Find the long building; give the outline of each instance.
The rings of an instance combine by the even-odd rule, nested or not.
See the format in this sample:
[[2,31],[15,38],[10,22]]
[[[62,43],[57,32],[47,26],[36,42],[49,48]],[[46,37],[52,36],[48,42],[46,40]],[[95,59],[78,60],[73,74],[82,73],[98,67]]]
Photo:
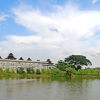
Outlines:
[[19,59],[15,58],[13,54],[11,53],[10,53],[7,58],[3,59],[0,55],[0,67],[4,69],[6,68],[10,68],[13,69],[11,68],[15,69],[19,67],[28,68],[28,67],[32,67],[36,69],[46,68],[49,67],[50,68],[54,66],[52,62],[51,62],[49,58],[47,61],[39,61],[41,60],[34,61],[29,58],[26,60],[24,60],[21,56]]

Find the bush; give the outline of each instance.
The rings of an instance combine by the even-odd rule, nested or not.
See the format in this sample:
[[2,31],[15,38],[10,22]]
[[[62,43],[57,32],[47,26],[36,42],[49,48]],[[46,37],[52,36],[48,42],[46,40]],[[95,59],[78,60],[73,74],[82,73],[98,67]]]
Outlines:
[[40,69],[36,69],[36,74],[41,74]]
[[27,68],[26,70],[28,74],[34,74],[34,72],[35,72],[33,68]]
[[31,74],[31,68],[27,68],[26,70],[28,74]]
[[0,68],[0,72],[3,72],[3,70],[4,69]]
[[67,73],[70,72],[73,74],[76,74],[78,72],[74,69],[76,68],[67,67],[69,68],[66,68],[66,71]]
[[41,72],[44,74],[51,74],[51,69],[47,68],[48,69],[43,68]]
[[31,68],[31,73],[34,74],[35,72],[33,68]]
[[13,68],[11,71],[11,73],[13,73],[14,75],[15,72]]
[[57,68],[52,68],[51,71],[51,75],[54,76],[62,76],[62,71]]
[[6,68],[5,71],[6,73],[10,73],[10,69],[8,68]]
[[18,68],[17,69],[17,73],[20,74],[24,74],[25,73],[24,68],[20,67]]

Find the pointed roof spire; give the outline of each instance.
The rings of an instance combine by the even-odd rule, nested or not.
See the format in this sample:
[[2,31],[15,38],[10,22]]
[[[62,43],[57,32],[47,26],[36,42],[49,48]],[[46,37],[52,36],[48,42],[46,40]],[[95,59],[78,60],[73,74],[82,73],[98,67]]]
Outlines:
[[47,59],[47,61],[49,64],[53,64],[51,60],[49,59]]
[[12,53],[10,53],[6,59],[10,59],[15,60],[16,59]]
[[1,59],[2,59],[1,55],[0,58]]
[[19,59],[20,60],[24,60],[21,56]]
[[29,61],[32,61],[31,58],[26,59]]

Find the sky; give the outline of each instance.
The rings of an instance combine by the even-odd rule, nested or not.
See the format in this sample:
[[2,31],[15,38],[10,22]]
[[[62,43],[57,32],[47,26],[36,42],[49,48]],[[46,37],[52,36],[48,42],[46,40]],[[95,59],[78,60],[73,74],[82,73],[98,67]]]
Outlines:
[[14,53],[15,57],[19,58],[21,56],[26,59],[29,57],[33,59],[34,60],[41,60],[43,61],[49,58],[50,59],[54,62],[56,63],[57,61],[62,59],[62,60],[70,55],[74,54],[77,55],[83,55],[90,59],[93,64],[92,67],[100,67],[100,15],[100,0],[0,0],[0,57],[1,55],[5,59],[10,52]]

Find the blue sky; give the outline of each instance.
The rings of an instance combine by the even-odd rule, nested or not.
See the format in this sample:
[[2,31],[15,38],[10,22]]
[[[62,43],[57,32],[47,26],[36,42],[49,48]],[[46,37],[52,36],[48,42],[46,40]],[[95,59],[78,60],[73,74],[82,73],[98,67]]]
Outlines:
[[81,54],[86,56],[93,62],[93,66],[98,67],[100,64],[99,60],[100,58],[100,0],[0,0],[0,54],[4,59],[8,54],[9,52],[13,52],[16,56],[17,57],[23,56],[25,58],[30,57],[34,60],[40,59],[41,60],[45,60],[48,58],[52,59],[53,62],[57,62],[59,59],[63,59],[68,56],[72,54]]
[[22,26],[18,24],[16,24],[13,18],[12,19],[13,13],[10,11],[15,7],[16,7],[20,5],[26,5],[30,6],[35,9],[38,9],[45,13],[51,12],[55,12],[56,11],[55,6],[66,6],[67,3],[71,4],[76,5],[79,7],[80,7],[81,10],[99,10],[100,6],[100,2],[99,1],[94,4],[92,2],[94,1],[90,0],[0,0],[0,15],[3,16],[1,15],[6,14],[10,16],[6,18],[8,19],[5,21],[1,21],[0,24],[1,26],[0,33],[4,33],[2,34],[0,34],[0,38],[1,36],[0,40],[6,39],[5,38],[5,36],[8,35],[14,35],[12,34],[21,35],[26,35],[30,33],[31,33],[31,31],[26,29]]
[[1,21],[0,24],[1,26],[0,33],[4,33],[2,34],[0,34],[0,38],[1,36],[0,40],[5,39],[5,36],[10,34],[10,35],[14,34],[19,35],[26,35],[32,32],[30,31],[29,33],[29,29],[27,32],[27,29],[26,29],[22,26],[15,23],[12,17],[13,15],[13,13],[11,11],[13,8],[18,6],[22,4],[22,5],[26,5],[30,6],[35,9],[38,9],[45,13],[51,12],[55,12],[56,11],[55,6],[66,6],[67,2],[69,4],[75,5],[79,7],[80,7],[81,10],[100,10],[100,4],[99,0],[98,0],[94,5],[92,0],[91,0],[0,0],[0,15],[2,16],[4,14],[10,15],[11,16],[6,18],[8,19],[5,21]]

